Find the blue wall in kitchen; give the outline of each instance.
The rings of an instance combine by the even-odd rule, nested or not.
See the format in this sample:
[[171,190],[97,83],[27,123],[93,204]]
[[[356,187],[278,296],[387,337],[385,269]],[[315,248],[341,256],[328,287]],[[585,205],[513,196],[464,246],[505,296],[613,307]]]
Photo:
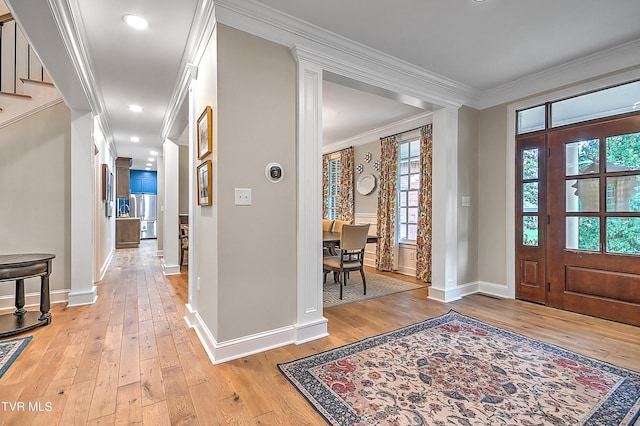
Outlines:
[[130,170],[130,192],[133,194],[143,193],[150,194],[157,194],[157,171]]

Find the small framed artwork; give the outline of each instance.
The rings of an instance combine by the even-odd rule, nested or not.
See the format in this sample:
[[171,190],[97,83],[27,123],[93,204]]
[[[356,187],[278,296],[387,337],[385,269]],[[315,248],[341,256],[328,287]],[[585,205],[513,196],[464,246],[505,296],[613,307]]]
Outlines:
[[197,185],[198,201],[198,205],[207,206],[212,205],[212,179],[211,170],[212,164],[211,160],[207,160],[200,164],[197,169]]
[[102,178],[101,184],[102,182],[102,198],[100,198],[104,201],[108,201],[108,183],[107,181],[109,173],[107,164],[102,164],[102,168],[101,170],[102,174],[101,178]]
[[212,110],[210,106],[207,106],[197,121],[198,153],[198,158],[201,159],[212,152]]

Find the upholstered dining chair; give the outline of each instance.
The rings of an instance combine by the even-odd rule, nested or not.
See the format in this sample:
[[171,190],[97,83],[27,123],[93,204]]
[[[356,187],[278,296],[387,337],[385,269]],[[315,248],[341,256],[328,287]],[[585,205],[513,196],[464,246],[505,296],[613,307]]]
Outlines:
[[333,232],[341,232],[343,226],[347,224],[353,224],[353,221],[339,220],[335,220],[335,222],[333,226]]
[[334,220],[327,219],[323,219],[322,224],[322,231],[324,232],[328,232],[333,230],[334,222]]
[[342,226],[340,242],[340,248],[337,256],[323,257],[323,283],[326,283],[326,277],[329,272],[333,272],[337,274],[342,274],[342,282],[340,282],[340,299],[343,299],[343,286],[347,284],[348,274],[351,271],[359,271],[361,275],[363,283],[363,294],[366,294],[366,280],[364,272],[364,255],[370,224],[363,224],[353,225],[347,224]]
[[189,250],[189,224],[180,224],[179,227],[180,252],[180,266],[184,265],[183,264],[184,256],[185,251]]

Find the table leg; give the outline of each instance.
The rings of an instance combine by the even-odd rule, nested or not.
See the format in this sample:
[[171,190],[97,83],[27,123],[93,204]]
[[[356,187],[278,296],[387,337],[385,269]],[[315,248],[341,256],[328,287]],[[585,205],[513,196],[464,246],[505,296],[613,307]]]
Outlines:
[[44,275],[41,279],[41,292],[40,309],[41,315],[38,320],[45,320],[50,321],[51,315],[49,311],[50,309],[49,279],[49,275]]
[[25,308],[24,310],[25,300],[24,279],[17,279],[16,281],[15,302],[16,310],[13,315],[22,316],[26,312]]

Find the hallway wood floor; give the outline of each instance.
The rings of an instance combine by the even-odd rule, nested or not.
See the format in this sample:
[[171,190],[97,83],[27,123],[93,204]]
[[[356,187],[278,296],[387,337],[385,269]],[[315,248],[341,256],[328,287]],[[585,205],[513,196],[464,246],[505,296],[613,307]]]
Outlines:
[[640,328],[606,321],[523,302],[476,295],[448,304],[427,300],[427,288],[327,309],[330,336],[298,346],[291,345],[215,366],[211,364],[194,331],[188,328],[183,319],[187,294],[186,274],[167,278],[162,275],[159,258],[155,257],[155,241],[149,241],[139,249],[117,250],[105,279],[97,284],[99,297],[95,305],[72,308],[59,304],[52,307],[53,323],[29,333],[35,337],[0,381],[0,401],[39,404],[41,411],[11,410],[7,404],[0,404],[0,424],[59,425],[258,425],[323,425],[323,420],[278,371],[276,364],[312,354],[442,314],[452,309],[494,325],[640,372]]

